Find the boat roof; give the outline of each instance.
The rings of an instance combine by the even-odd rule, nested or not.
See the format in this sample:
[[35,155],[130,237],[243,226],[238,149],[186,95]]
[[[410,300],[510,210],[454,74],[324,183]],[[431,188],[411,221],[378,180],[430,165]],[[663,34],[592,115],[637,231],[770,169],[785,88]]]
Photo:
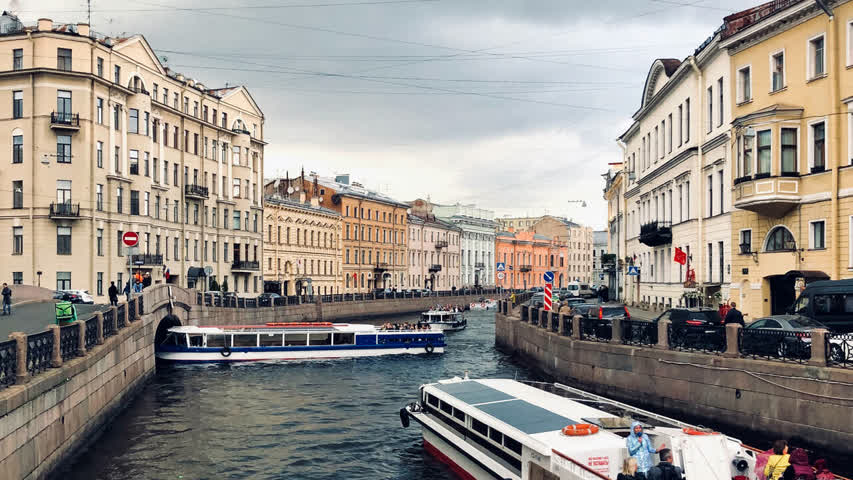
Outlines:
[[[541,454],[550,456],[553,450],[568,452],[623,448],[625,444],[624,438],[603,428],[597,434],[585,436],[565,436],[560,431],[566,426],[581,423],[590,423],[585,419],[622,418],[615,415],[510,379],[491,379],[469,380],[454,379],[426,385],[427,392],[453,405],[464,409],[470,416],[499,430]],[[473,408],[463,408],[464,404]]]
[[305,323],[284,324],[262,325],[243,325],[221,326],[179,326],[171,328],[167,331],[175,333],[198,334],[250,333],[283,333],[288,332],[292,333],[307,332],[338,332],[342,333],[365,332],[378,332],[376,326],[368,324],[324,323],[309,324]]
[[422,313],[425,315],[458,315],[464,313],[461,311],[455,311],[435,310],[430,310]]

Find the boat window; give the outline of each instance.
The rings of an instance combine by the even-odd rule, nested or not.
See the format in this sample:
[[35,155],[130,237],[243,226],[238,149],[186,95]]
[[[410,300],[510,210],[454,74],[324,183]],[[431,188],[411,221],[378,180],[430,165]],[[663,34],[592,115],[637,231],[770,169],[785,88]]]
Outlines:
[[502,433],[492,428],[490,428],[489,434],[489,438],[495,442],[499,444],[502,444],[503,437]]
[[233,347],[256,347],[258,334],[235,334],[233,337]]
[[192,347],[202,347],[203,345],[203,336],[200,334],[196,334],[192,335],[189,335],[189,346]]
[[334,333],[333,336],[335,345],[351,345],[355,344],[355,338],[354,333]]
[[477,420],[472,418],[472,428],[475,432],[479,433],[484,436],[484,437],[488,435],[488,426],[481,422]]
[[310,333],[309,335],[310,345],[331,345],[331,333]]
[[162,343],[162,345],[177,346],[184,346],[182,341],[179,340],[179,335],[182,339],[184,334],[169,333],[166,338]]
[[307,345],[307,333],[286,333],[284,337],[285,346],[303,346]]
[[452,415],[453,411],[453,407],[449,404],[443,401],[442,401],[440,406],[441,410],[449,415]]
[[207,347],[222,347],[226,346],[226,335],[207,335]]
[[504,446],[521,457],[522,453],[522,444],[519,442],[507,436],[504,436]]
[[462,411],[458,409],[454,409],[454,411],[453,416],[457,419],[463,422],[465,422],[466,414]]
[[282,346],[282,334],[278,333],[274,333],[270,334],[268,333],[264,333],[259,335],[260,343],[261,347],[278,347]]
[[438,398],[432,395],[428,394],[427,395],[427,403],[438,408],[439,402]]

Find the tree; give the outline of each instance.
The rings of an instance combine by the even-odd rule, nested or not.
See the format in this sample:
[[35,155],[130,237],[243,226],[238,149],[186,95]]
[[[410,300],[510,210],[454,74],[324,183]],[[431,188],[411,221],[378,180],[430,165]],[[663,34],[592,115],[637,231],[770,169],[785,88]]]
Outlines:
[[221,291],[224,293],[229,291],[228,281],[227,278],[223,280],[221,287]]
[[221,288],[215,278],[211,278],[210,280],[209,289],[211,291],[221,291]]

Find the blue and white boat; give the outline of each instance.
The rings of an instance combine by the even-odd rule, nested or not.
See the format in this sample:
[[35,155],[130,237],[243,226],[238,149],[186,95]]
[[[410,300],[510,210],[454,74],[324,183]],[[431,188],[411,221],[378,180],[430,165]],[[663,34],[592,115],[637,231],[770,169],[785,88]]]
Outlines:
[[433,330],[445,332],[446,331],[457,331],[464,330],[467,326],[467,320],[461,311],[453,310],[431,310],[422,313],[422,317],[418,325],[422,327],[427,327]]
[[363,357],[397,354],[420,354],[443,353],[446,345],[443,332],[425,330],[387,330],[364,324],[321,323],[272,323],[268,325],[212,327],[182,326],[170,328],[164,340],[156,346],[155,356],[161,360],[177,362],[222,362],[333,359]]

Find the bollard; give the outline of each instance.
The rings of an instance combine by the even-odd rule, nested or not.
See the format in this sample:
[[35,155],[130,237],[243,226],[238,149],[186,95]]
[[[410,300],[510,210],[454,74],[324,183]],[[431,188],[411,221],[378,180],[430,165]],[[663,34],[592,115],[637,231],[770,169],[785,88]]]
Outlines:
[[17,359],[16,372],[16,384],[26,384],[29,380],[29,374],[27,368],[27,358],[28,348],[27,335],[22,332],[14,332],[9,335],[9,339],[16,341],[16,355]]
[[723,356],[729,358],[736,358],[740,356],[739,345],[739,338],[741,326],[739,323],[731,323],[725,326],[726,345],[726,349]]
[[572,318],[572,340],[580,340],[581,326],[581,315],[574,315]]
[[663,319],[658,321],[658,341],[654,348],[665,350],[669,350],[668,333],[668,327],[671,323],[668,319]]
[[614,344],[622,344],[622,318],[614,318],[611,322],[611,338],[609,343]]
[[61,367],[63,362],[61,356],[60,333],[60,326],[53,324],[47,326],[47,330],[51,331],[53,335],[53,346],[51,358],[51,367],[56,368]]
[[104,343],[103,328],[103,314],[100,312],[96,312],[95,316],[97,320],[97,328],[96,342],[99,346]]
[[826,348],[828,330],[820,328],[811,330],[811,357],[808,363],[812,366],[823,367],[827,367]]
[[79,339],[77,351],[77,356],[85,356],[86,354],[85,341],[86,331],[85,327],[87,322],[79,320],[73,323],[78,325],[79,331]]

